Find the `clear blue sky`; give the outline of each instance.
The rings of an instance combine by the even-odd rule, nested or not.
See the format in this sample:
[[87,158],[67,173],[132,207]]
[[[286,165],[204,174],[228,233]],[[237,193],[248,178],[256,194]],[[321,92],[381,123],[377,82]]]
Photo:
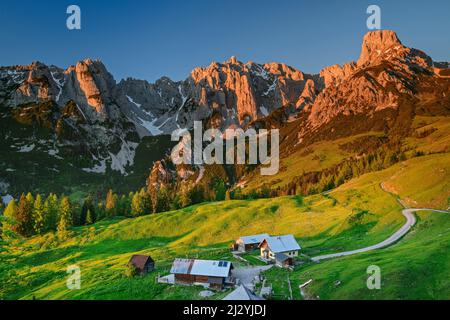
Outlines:
[[[0,0],[0,65],[27,64],[36,60],[65,67],[85,58],[101,59],[117,80],[130,76],[152,81],[165,75],[177,80],[185,79],[193,67],[207,65],[212,61],[224,61],[234,54],[242,61],[268,62],[273,61],[285,62],[306,72],[317,72],[325,66],[357,59],[363,36],[366,32],[366,9],[369,4],[379,4],[382,10],[382,28],[395,30],[406,45],[422,49],[436,60],[450,60],[450,0],[423,1],[409,0],[370,1],[362,0],[319,0],[313,1],[291,0],[146,0],[108,1],[82,0],[64,1]],[[82,31],[69,31],[66,27],[66,8],[71,4],[80,5],[82,13]]]

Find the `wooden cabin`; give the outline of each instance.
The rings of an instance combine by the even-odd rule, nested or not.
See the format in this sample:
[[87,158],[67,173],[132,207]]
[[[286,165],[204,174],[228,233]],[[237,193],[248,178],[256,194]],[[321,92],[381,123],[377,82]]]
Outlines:
[[285,235],[279,236],[269,237],[263,240],[259,245],[261,256],[264,260],[272,262],[279,266],[284,267],[292,266],[294,263],[294,258],[298,256],[299,251],[301,248],[295,239],[293,235]]
[[175,259],[170,271],[174,276],[174,280],[175,284],[182,284],[189,285],[198,284],[207,286],[210,288],[220,290],[222,289],[227,285],[235,284],[230,272],[233,268],[232,262],[227,261],[199,260],[189,259]]
[[140,275],[143,275],[148,273],[154,270],[155,268],[155,263],[153,259],[149,256],[143,255],[133,255],[130,259],[127,265],[130,266],[134,266]]
[[259,245],[265,238],[271,237],[267,234],[257,234],[259,235],[242,236],[238,239],[236,241],[233,246],[233,250],[235,251],[244,252],[249,252],[255,250],[257,250]]

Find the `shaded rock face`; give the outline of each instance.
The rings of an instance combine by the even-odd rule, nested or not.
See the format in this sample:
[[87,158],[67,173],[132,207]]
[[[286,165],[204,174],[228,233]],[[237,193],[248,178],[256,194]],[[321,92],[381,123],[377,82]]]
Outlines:
[[115,99],[116,83],[112,76],[101,62],[88,59],[79,62],[65,70],[37,62],[27,66],[0,67],[0,112],[6,117],[10,117],[21,124],[30,125],[37,125],[49,129],[49,139],[54,143],[56,148],[70,148],[73,152],[85,158],[86,172],[106,173],[106,162],[111,169],[126,174],[126,167],[132,165],[136,147],[140,140],[133,122],[128,119],[117,104]]
[[[115,114],[113,106],[112,108],[116,83],[112,76],[100,61],[93,61],[89,59],[81,61],[65,70],[52,66],[47,66],[39,62],[36,62],[28,66],[4,67],[0,69],[0,77],[3,81],[0,85],[0,90],[5,93],[0,99],[0,103],[13,107],[32,102],[55,101],[58,105],[63,106],[70,101],[74,101],[88,115],[94,118],[93,120],[105,119],[108,114],[111,118]],[[93,109],[94,113],[89,109]]]

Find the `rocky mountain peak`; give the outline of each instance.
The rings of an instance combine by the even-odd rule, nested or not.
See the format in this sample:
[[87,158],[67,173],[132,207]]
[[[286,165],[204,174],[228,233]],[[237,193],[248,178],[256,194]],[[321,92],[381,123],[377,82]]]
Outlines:
[[233,64],[237,64],[238,62],[237,58],[236,56],[232,56],[228,61],[228,63]]
[[97,113],[102,114],[106,112],[106,105],[110,103],[111,97],[116,83],[112,75],[108,72],[106,68],[100,60],[85,59],[76,63],[76,65],[69,67],[65,72],[69,86],[66,87],[72,92],[69,92],[76,95],[74,100],[81,104],[94,108]]
[[382,55],[383,53],[387,53],[389,49],[397,49],[404,48],[396,33],[390,30],[379,30],[375,31],[369,32],[364,36],[361,54],[357,64],[358,66],[362,66],[368,62],[372,62]]
[[327,87],[316,97],[308,118],[309,129],[318,128],[334,121],[338,118],[344,119],[352,116],[365,114],[369,118],[380,112],[397,112],[406,101],[413,101],[417,98],[416,91],[421,82],[426,81],[435,74],[432,59],[422,51],[404,46],[394,31],[385,30],[370,32],[364,36],[361,55],[357,63],[352,62],[342,66],[336,65],[323,69],[321,73]]

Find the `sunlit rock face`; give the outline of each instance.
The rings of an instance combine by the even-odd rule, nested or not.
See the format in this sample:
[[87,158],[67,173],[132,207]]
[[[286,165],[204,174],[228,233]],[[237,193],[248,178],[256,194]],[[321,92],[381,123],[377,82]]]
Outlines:
[[201,106],[206,106],[208,111],[219,113],[222,119],[221,123],[224,127],[231,125],[243,126],[250,122],[265,116],[277,109],[290,104],[301,106],[306,99],[313,100],[317,92],[321,87],[321,81],[318,76],[307,75],[298,70],[281,63],[258,64],[253,62],[243,63],[233,57],[223,63],[213,63],[208,67],[194,69],[190,76],[193,81],[192,93],[197,103]]
[[365,114],[369,117],[376,112],[381,111],[387,108],[398,109],[400,100],[409,98],[413,99],[417,86],[420,77],[427,77],[433,74],[433,63],[430,57],[421,51],[404,46],[394,31],[375,31],[369,33],[364,37],[361,54],[359,60],[342,66],[337,65],[326,68],[321,71],[321,75],[324,80],[326,88],[318,95],[310,110],[307,128],[319,127],[329,122],[339,115],[349,116],[355,114]]

